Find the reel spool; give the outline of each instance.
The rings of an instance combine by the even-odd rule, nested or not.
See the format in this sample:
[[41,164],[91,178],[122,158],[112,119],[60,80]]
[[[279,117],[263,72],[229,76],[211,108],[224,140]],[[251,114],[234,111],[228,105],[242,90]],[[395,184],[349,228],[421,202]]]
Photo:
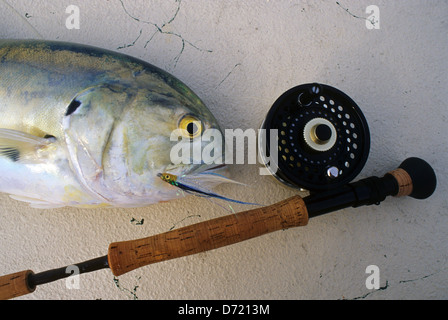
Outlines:
[[[266,116],[261,128],[266,130],[266,135],[259,138],[262,157],[266,165],[268,156],[271,163],[267,167],[273,176],[283,183],[291,187],[308,190],[314,192],[337,188],[350,182],[357,176],[364,166],[367,160],[370,148],[370,134],[367,122],[361,110],[353,100],[341,91],[328,85],[313,83],[298,86],[289,90],[279,97]],[[278,129],[278,150],[270,150],[271,142],[270,129]],[[278,152],[277,163],[273,166],[271,152]],[[276,172],[272,172],[272,167],[277,168]]]

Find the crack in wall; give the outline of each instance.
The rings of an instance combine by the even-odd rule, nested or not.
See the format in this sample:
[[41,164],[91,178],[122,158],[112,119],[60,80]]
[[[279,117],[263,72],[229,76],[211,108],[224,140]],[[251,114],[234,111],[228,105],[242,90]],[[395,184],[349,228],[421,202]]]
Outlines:
[[227,80],[227,79],[233,72],[237,67],[241,66],[241,63],[237,63],[232,69],[223,79],[215,88],[216,89],[224,82]]
[[[390,287],[389,282],[387,280],[385,286],[381,287],[378,289],[367,293],[361,296],[356,297],[349,299],[343,298],[343,300],[360,300],[364,299],[370,295],[375,293],[379,291],[383,291],[389,288]],[[435,272],[431,274],[427,275],[417,278],[413,279],[401,280],[397,282],[397,284],[401,284],[413,282],[426,279],[435,275],[447,269],[442,269],[442,270]]]
[[[139,285],[135,285],[132,289],[133,290],[126,288],[122,287],[118,278],[119,277],[115,277],[114,276],[113,281],[115,285],[119,290],[128,294],[130,294],[134,301],[135,300],[139,300],[139,299],[136,293],[138,288],[139,288]],[[137,277],[137,281],[139,281],[141,278],[142,277]]]
[[437,271],[437,272],[414,279],[403,280],[399,281],[400,285],[402,283],[406,283],[413,282],[425,279],[435,275],[445,270],[444,268],[443,270]]
[[138,226],[140,226],[144,224],[144,218],[143,218],[140,220],[136,219],[132,217],[130,221],[131,223],[132,224]]
[[[177,7],[173,15],[169,20],[165,22],[160,26],[157,24],[148,20],[144,20],[130,14],[125,5],[123,0],[119,0],[125,13],[131,18],[137,22],[149,25],[155,28],[155,30],[146,42],[143,48],[146,48],[153,39],[156,34],[160,34],[177,37],[181,42],[182,46],[180,51],[173,59],[174,63],[174,67],[176,67],[178,62],[182,55],[185,49],[186,45],[188,45],[199,51],[204,52],[210,53],[214,51],[208,49],[204,49],[197,46],[190,41],[184,38],[181,34],[171,31],[167,31],[166,27],[173,23],[178,15],[181,9],[182,0],[175,0],[177,3]],[[118,47],[117,50],[118,50],[134,46],[141,36],[143,31],[141,28],[139,35],[132,43]]]
[[125,45],[117,47],[117,50],[123,49],[134,46],[137,41],[138,41],[142,34],[143,30],[144,29],[141,29],[138,36],[132,43]]
[[3,3],[13,12],[13,14],[20,18],[23,22],[24,21],[26,26],[30,27],[33,32],[37,36],[41,39],[45,39],[44,38],[38,31],[27,19],[33,17],[27,13],[26,12],[24,16],[22,16],[14,6],[10,4],[5,0],[0,0]]
[[380,288],[370,292],[364,295],[350,299],[353,300],[360,300],[365,298],[370,295],[379,291],[382,291],[387,289],[388,287],[389,289],[389,284],[387,280],[386,283],[384,287],[380,287]]
[[373,18],[371,19],[370,19],[356,15],[349,11],[349,9],[344,7],[337,1],[336,0],[336,4],[340,7],[350,15],[355,18],[368,21],[369,22],[374,26],[376,26],[376,22]]
[[197,217],[201,218],[200,217],[202,216],[198,215],[190,215],[181,220],[175,223],[169,230],[170,231],[171,231],[176,228],[177,225],[181,223],[190,218]]

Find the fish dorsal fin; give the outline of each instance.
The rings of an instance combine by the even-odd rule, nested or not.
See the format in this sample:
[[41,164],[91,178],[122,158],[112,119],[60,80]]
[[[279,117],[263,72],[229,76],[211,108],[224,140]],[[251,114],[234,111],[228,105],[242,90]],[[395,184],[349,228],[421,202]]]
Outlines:
[[52,136],[44,137],[40,137],[20,131],[9,129],[0,128],[0,156],[5,157],[14,162],[36,162],[41,161],[39,151],[47,147],[57,139]]

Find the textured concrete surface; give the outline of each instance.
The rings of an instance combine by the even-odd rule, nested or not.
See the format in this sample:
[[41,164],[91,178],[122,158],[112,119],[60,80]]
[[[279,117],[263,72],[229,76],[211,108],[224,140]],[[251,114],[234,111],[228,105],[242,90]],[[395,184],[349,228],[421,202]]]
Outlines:
[[[423,157],[435,167],[439,182],[437,192],[429,200],[389,199],[380,206],[348,209],[312,220],[308,227],[279,232],[211,252],[149,266],[119,277],[117,286],[109,269],[81,276],[79,289],[68,290],[64,280],[38,287],[36,292],[20,299],[196,299],[448,299],[447,248],[447,183],[448,167],[447,138],[448,26],[446,1],[348,1],[283,0],[217,1],[206,0],[138,1],[122,0],[0,1],[0,38],[39,38],[84,43],[118,51],[143,59],[170,72],[185,82],[202,98],[225,128],[258,128],[268,110],[278,96],[295,85],[317,81],[337,87],[349,95],[360,105],[370,125],[372,143],[370,157],[360,176],[380,175],[394,168],[409,156]],[[105,255],[110,242],[140,238],[226,214],[222,209],[198,198],[188,198],[141,209],[84,210],[69,208],[45,211],[30,208],[1,194],[0,219],[0,275],[30,268],[38,272]],[[276,183],[268,176],[258,176],[258,165],[238,165],[230,168],[230,175],[251,184],[246,190],[222,187],[221,192],[247,200],[274,203],[293,195],[295,191]],[[366,289],[366,268],[369,264],[379,266],[381,290]],[[369,30],[366,26],[366,7],[373,4],[380,8],[380,29]],[[66,29],[66,7],[76,4],[80,10],[80,29]],[[133,219],[144,220],[143,226],[136,224]]]

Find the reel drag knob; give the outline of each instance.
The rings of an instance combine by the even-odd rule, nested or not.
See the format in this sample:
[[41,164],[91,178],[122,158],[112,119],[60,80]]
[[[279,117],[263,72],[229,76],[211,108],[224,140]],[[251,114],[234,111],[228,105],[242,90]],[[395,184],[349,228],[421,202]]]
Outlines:
[[286,185],[311,191],[321,191],[339,187],[351,182],[363,168],[367,160],[370,147],[370,134],[366,119],[357,104],[349,97],[339,90],[327,85],[316,83],[299,85],[287,91],[277,99],[271,108],[261,127],[268,132],[275,128],[278,132],[278,149],[270,150],[271,143],[269,134],[260,144],[261,152],[266,164],[268,156],[272,162],[271,152],[277,152],[276,172],[271,172],[273,176]]
[[313,128],[314,130],[313,134],[317,141],[323,143],[329,141],[332,136],[332,131],[330,127],[324,124],[319,124]]
[[311,120],[305,125],[303,134],[305,142],[312,151],[320,152],[324,152],[330,150],[335,145],[337,138],[337,132],[335,126],[330,122],[326,119],[322,118],[316,118]]

